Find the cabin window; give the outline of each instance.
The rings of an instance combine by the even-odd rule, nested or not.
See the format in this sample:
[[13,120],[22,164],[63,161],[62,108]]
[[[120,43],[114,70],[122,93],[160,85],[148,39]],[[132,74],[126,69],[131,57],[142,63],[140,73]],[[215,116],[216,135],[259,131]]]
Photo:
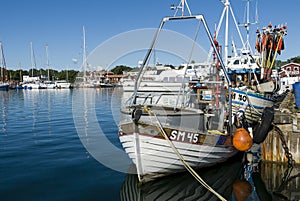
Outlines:
[[183,78],[181,77],[177,77],[176,80],[176,82],[182,82],[183,80]]
[[175,82],[175,77],[169,77],[169,82]]
[[239,64],[239,60],[235,60],[234,63],[235,64]]
[[286,71],[291,71],[291,69],[292,68],[288,67],[287,66]]

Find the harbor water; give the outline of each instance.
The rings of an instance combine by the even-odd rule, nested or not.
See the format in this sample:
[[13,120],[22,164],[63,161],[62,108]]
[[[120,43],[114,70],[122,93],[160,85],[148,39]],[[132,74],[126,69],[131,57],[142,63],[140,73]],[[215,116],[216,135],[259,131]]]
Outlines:
[[[177,175],[172,175],[144,185],[140,186],[137,181],[136,175],[127,174],[126,170],[134,168],[126,157],[118,138],[118,130],[119,112],[123,93],[122,88],[106,89],[64,89],[42,90],[18,90],[0,91],[0,201],[49,201],[104,200],[108,201],[165,200],[220,200],[208,191],[188,173],[181,173]],[[242,182],[248,181],[249,186],[249,196],[253,200],[264,200],[258,198],[263,195],[284,200],[300,200],[300,187],[299,168],[294,168],[290,178],[284,184],[284,179],[287,168],[282,164],[259,163],[261,164],[243,163],[239,160],[204,169],[199,172],[205,181],[228,200],[236,200],[234,196],[238,180]],[[262,170],[259,175],[251,179],[251,174],[258,169]],[[249,161],[255,161],[258,156],[254,155]],[[253,185],[260,181],[260,187]]]

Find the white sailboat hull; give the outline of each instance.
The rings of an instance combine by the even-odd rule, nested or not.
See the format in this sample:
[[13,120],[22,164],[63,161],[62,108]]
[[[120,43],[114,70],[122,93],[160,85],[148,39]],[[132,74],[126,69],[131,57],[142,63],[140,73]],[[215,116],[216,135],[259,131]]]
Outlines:
[[70,88],[70,84],[71,85],[69,82],[63,81],[56,81],[55,84],[56,88],[62,89],[66,89]]
[[9,84],[7,83],[0,83],[0,91],[7,91],[9,87]]

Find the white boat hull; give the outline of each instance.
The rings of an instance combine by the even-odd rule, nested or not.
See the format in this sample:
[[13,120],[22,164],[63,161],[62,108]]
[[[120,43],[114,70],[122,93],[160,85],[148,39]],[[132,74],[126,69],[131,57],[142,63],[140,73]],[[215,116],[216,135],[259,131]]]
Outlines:
[[0,91],[7,91],[9,87],[9,84],[5,83],[0,83]]
[[[177,92],[181,89],[182,83],[180,82],[169,82],[151,81],[142,81],[140,85],[138,91],[141,92],[174,92],[172,93]],[[125,92],[133,92],[135,86],[133,81],[131,82],[124,82],[122,86],[123,86],[124,93]]]
[[262,114],[265,107],[271,107],[273,106],[275,102],[273,99],[267,98],[262,95],[255,93],[248,93],[240,90],[234,89],[232,91],[232,110],[234,114],[235,114],[246,105],[245,115],[248,122],[251,123],[255,122],[259,120]]
[[69,82],[63,81],[56,81],[55,83],[55,87],[61,89],[69,89],[71,84]]
[[[138,125],[130,121],[120,123],[119,134],[120,141],[125,151],[136,165],[142,182],[151,180],[157,177],[167,175],[171,173],[185,171],[185,167],[182,161],[169,144],[171,142],[179,153],[190,166],[194,168],[199,168],[212,165],[223,162],[237,153],[231,142],[231,136],[227,135],[209,133],[206,129],[205,121],[203,113],[183,113],[173,115],[166,110],[166,114],[156,116],[163,127],[163,131],[157,125],[153,116],[141,115]],[[163,132],[168,136],[168,140],[164,137]],[[128,121],[131,115],[128,115]]]
[[40,84],[36,83],[30,83],[26,84],[23,84],[24,88],[27,89],[39,89],[40,88]]

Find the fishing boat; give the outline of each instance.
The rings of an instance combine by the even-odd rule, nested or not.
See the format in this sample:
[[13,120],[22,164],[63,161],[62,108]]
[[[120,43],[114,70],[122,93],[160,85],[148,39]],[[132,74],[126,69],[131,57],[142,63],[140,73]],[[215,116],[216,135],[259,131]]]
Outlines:
[[[244,128],[236,128],[232,120],[232,100],[230,95],[232,91],[232,84],[225,66],[216,46],[213,38],[203,15],[193,15],[189,12],[190,15],[186,15],[167,17],[163,18],[150,47],[141,66],[135,82],[134,92],[124,103],[121,108],[121,119],[119,125],[119,139],[125,151],[136,166],[138,178],[140,182],[146,182],[162,176],[177,172],[186,171],[193,172],[193,168],[199,168],[213,165],[224,162],[235,155],[240,151],[246,150],[251,147],[252,142],[239,144],[235,142],[235,137],[233,138],[233,132],[249,137],[249,132]],[[167,93],[154,91],[150,93],[149,92],[139,91],[140,83],[142,79],[143,72],[148,64],[157,42],[161,31],[165,23],[189,20],[194,20],[200,23],[204,30],[203,37],[206,37],[209,43],[213,48],[217,59],[215,65],[210,69],[209,73],[205,79],[200,79],[195,83],[182,84],[176,93]],[[181,7],[187,4],[185,0],[181,0]]]
[[[267,29],[263,27],[262,34],[257,29],[257,40],[256,49],[260,54],[256,59],[248,52],[242,55],[241,60],[233,59],[227,67],[228,72],[235,87],[232,91],[232,102],[234,111],[243,110],[249,123],[254,123],[260,121],[265,108],[273,107],[276,102],[282,98],[285,94],[279,94],[281,88],[280,84],[280,80],[278,76],[272,76],[272,69],[275,63],[276,55],[283,50],[283,38],[286,34],[286,26],[274,28],[270,24]],[[246,65],[242,66],[241,61],[243,61]]]
[[[245,115],[247,122],[250,126],[254,126],[263,118],[264,110],[267,108],[272,108],[276,102],[282,99],[285,94],[279,95],[280,85],[279,78],[271,75],[272,69],[275,63],[276,55],[284,49],[283,42],[283,38],[286,34],[286,26],[272,28],[272,25],[262,29],[262,33],[258,30],[256,30],[257,38],[255,47],[257,51],[257,54],[252,53],[249,41],[250,25],[257,23],[258,19],[254,22],[250,22],[249,17],[250,0],[247,0],[246,9],[246,14],[247,18],[245,23],[241,24],[237,23],[229,0],[220,1],[225,5],[215,34],[218,35],[225,13],[227,18],[225,22],[228,22],[228,12],[231,11],[232,16],[234,23],[242,44],[241,52],[237,53],[234,43],[233,46],[234,56],[228,56],[228,32],[229,28],[228,23],[226,23],[225,30],[224,57],[226,69],[231,80],[233,89],[231,93],[233,108],[233,113],[241,112]],[[243,40],[239,27],[241,25],[246,28],[246,41]]]

